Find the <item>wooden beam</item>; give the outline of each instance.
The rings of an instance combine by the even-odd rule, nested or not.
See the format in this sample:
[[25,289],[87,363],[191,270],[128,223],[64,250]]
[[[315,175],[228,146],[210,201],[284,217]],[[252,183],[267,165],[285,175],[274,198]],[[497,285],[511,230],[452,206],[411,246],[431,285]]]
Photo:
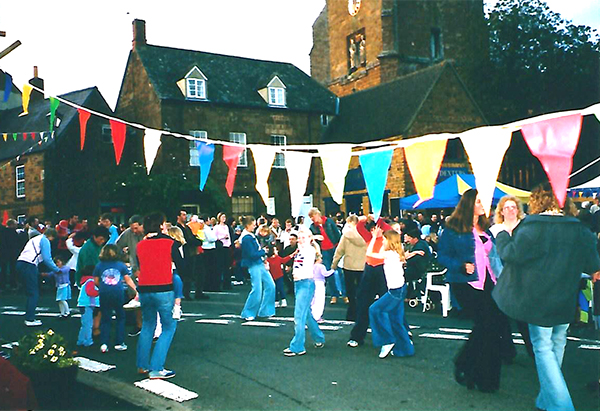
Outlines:
[[19,46],[21,45],[21,41],[17,40],[7,48],[0,52],[0,59],[4,57]]

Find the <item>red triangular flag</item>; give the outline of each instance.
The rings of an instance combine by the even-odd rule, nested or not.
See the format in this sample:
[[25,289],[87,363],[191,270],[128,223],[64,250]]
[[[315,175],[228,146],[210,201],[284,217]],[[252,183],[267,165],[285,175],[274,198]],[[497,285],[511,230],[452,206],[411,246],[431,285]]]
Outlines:
[[240,154],[246,149],[242,146],[233,146],[223,145],[223,161],[228,165],[229,169],[226,182],[226,191],[231,198],[233,190],[239,161]]
[[22,133],[23,135],[23,141],[25,141],[27,139],[28,133]]
[[116,164],[119,165],[125,142],[126,136],[126,124],[115,120],[109,120],[111,128],[112,138],[115,152]]
[[80,150],[83,150],[85,141],[86,128],[87,122],[91,114],[91,113],[82,109],[78,109],[80,126],[80,139],[81,143],[80,146]]
[[582,114],[574,114],[525,125],[520,129],[530,150],[540,161],[548,177],[554,193],[561,207],[565,205],[568,183],[573,164],[573,156],[578,145],[582,124]]
[[5,226],[6,226],[6,224],[9,218],[9,215],[7,211],[5,210],[3,214],[2,225]]

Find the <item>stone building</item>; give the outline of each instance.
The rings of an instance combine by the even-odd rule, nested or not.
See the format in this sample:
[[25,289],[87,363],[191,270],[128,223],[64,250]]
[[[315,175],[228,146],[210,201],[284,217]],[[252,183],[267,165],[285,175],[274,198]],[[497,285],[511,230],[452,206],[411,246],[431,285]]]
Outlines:
[[[0,110],[0,193],[0,209],[8,211],[9,217],[23,221],[30,215],[55,222],[73,213],[92,219],[106,211],[118,211],[108,200],[106,190],[106,180],[115,164],[110,129],[106,120],[93,116],[88,121],[84,151],[80,150],[80,129],[77,109],[65,104],[60,104],[57,110],[53,133],[50,132],[50,102],[39,92],[34,90],[31,95],[28,115],[20,116],[23,110],[21,106]],[[97,88],[93,87],[58,96],[70,102],[104,114],[110,114],[111,110]],[[43,90],[43,81],[36,74],[30,82]],[[12,89],[11,98],[21,100],[20,90]]]
[[[133,23],[134,37],[119,96],[116,111],[118,117],[150,127],[202,138],[248,144],[259,143],[271,145],[283,145],[317,143],[321,140],[324,122],[336,114],[336,96],[296,67],[290,64],[151,45],[146,42],[145,21],[135,19]],[[194,142],[164,134],[151,176],[168,174],[194,182],[194,188],[179,190],[179,203],[187,206],[191,212],[213,214],[222,210],[236,215],[265,213],[265,205],[255,189],[254,163],[249,148],[241,155],[232,199],[228,198],[224,187],[227,169],[222,159],[222,148],[217,144],[210,176],[204,192],[198,190],[199,169],[194,167],[195,147]],[[275,211],[278,216],[290,216],[290,203],[284,155],[278,154],[273,164],[269,180],[270,196],[275,199]],[[134,161],[143,164],[142,131],[132,137],[127,137],[121,167],[129,167]]]
[[[345,1],[329,1],[313,25],[314,44],[311,53],[311,72],[313,77],[340,97],[339,115],[331,120],[324,134],[324,142],[348,142],[355,143],[385,139],[403,139],[431,133],[458,132],[488,124],[468,85],[475,83],[477,68],[488,58],[487,45],[487,34],[482,0],[451,1],[397,0],[383,0],[371,1],[349,0]],[[384,212],[397,213],[397,199],[415,192],[402,150],[395,150],[384,199]],[[369,211],[367,196],[357,158],[353,157],[346,183],[345,201],[342,207],[345,211]],[[470,169],[460,141],[450,140],[439,178]],[[323,191],[324,206],[327,211],[333,211],[336,207]]]

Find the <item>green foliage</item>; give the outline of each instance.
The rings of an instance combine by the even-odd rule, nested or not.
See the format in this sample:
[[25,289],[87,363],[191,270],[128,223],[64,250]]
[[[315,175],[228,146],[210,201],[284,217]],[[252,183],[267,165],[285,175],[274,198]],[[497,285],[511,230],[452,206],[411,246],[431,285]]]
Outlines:
[[489,73],[482,74],[482,81],[486,82],[491,99],[483,106],[488,108],[491,121],[507,121],[553,111],[580,108],[597,102],[600,91],[599,79],[600,61],[600,42],[596,31],[587,26],[576,25],[551,10],[543,0],[499,0],[489,14],[488,21],[490,36],[490,55],[491,65]]
[[50,328],[46,333],[40,332],[32,333],[21,338],[12,358],[15,365],[20,369],[37,370],[44,370],[71,367],[77,363],[72,357],[71,353],[68,349],[65,339]]

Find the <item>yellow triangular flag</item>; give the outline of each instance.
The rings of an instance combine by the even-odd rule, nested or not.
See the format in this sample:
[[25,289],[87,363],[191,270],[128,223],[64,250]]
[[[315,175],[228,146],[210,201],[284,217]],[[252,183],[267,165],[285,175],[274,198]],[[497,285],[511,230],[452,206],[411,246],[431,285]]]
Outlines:
[[341,205],[343,201],[345,183],[345,179],[347,174],[352,153],[352,145],[348,144],[334,144],[321,147],[318,150],[320,156],[324,174],[324,182],[327,186],[332,198],[336,203]]
[[433,198],[435,185],[446,150],[447,139],[440,140],[428,141],[412,144],[404,148],[404,152],[410,173],[420,200],[417,204],[427,200]]
[[7,141],[7,133],[3,133],[2,135],[5,142]]
[[460,137],[472,167],[480,200],[488,216],[492,205],[494,191],[496,186],[496,183],[505,154],[510,145],[513,130],[509,128],[505,128],[501,126],[495,127],[481,127],[462,133]]
[[23,112],[19,116],[23,116],[28,114],[28,109],[30,98],[30,97],[32,90],[32,86],[26,83],[23,87],[22,98],[22,102]]
[[268,180],[277,149],[276,147],[262,146],[253,146],[251,149],[255,164],[256,180],[256,189],[261,196],[265,204],[268,204],[269,192]]

